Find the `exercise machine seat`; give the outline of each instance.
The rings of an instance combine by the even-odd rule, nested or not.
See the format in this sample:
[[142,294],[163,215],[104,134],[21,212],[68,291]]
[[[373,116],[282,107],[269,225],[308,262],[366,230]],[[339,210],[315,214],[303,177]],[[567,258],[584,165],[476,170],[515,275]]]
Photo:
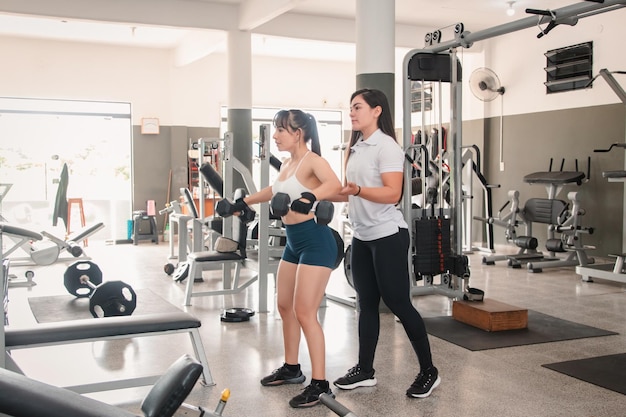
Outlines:
[[166,417],[173,416],[176,411],[187,397],[198,380],[203,370],[202,365],[188,355],[184,355],[171,365],[163,376],[159,378],[142,402],[141,409],[146,417]]
[[527,184],[564,184],[575,183],[580,186],[585,176],[584,172],[576,171],[549,171],[547,172],[537,172],[526,175],[523,179]]
[[120,408],[86,397],[74,392],[31,379],[21,374],[0,368],[0,414],[17,417],[45,416],[50,417],[100,417],[104,416],[111,417],[136,417],[136,415]]
[[[66,417],[70,416],[79,417],[137,417],[137,415],[109,404],[101,402],[66,389],[61,388],[31,379],[21,374],[0,368],[0,413],[10,416],[19,417],[45,416],[50,417]],[[181,406],[202,373],[202,365],[188,355],[183,355],[169,367],[165,374],[156,382],[142,402],[141,409],[145,417],[171,417]]]

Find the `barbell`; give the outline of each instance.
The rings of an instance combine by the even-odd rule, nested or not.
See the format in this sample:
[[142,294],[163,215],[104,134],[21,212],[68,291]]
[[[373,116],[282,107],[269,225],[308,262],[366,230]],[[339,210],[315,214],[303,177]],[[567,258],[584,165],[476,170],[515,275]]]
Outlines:
[[98,265],[90,261],[84,260],[74,262],[68,267],[64,274],[64,285],[69,293],[79,298],[84,298],[89,297],[89,309],[94,318],[131,315],[136,307],[137,301],[136,294],[131,286],[121,281],[110,281],[102,282],[103,275],[101,270]]

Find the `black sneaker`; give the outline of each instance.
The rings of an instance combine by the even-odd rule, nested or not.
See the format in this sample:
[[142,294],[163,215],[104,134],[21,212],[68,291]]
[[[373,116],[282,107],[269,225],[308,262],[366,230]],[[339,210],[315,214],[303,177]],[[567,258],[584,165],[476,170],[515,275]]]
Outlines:
[[289,401],[289,405],[294,408],[300,408],[311,407],[316,405],[320,403],[319,396],[323,393],[327,394],[334,398],[336,397],[330,388],[329,388],[327,380],[322,383],[318,382],[313,382],[305,388],[302,393],[294,397]]
[[406,392],[406,395],[410,397],[420,398],[424,398],[429,396],[436,387],[440,384],[441,378],[439,377],[437,368],[432,367],[426,371],[421,371],[417,376],[413,383]]
[[304,382],[306,378],[302,373],[300,369],[296,372],[290,371],[287,367],[285,363],[280,368],[276,369],[269,375],[265,377],[260,381],[262,385],[267,386],[272,386],[286,384],[298,384]]
[[366,373],[362,371],[360,365],[357,365],[350,369],[345,376],[339,378],[333,382],[335,386],[342,389],[349,390],[354,389],[360,387],[371,387],[376,385],[377,381],[374,376],[375,370],[373,369],[369,372]]

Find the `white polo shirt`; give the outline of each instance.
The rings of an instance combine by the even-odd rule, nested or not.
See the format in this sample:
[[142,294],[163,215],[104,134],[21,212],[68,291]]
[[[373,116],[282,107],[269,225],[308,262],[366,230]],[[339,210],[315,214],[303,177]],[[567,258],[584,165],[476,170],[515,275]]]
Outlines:
[[[362,187],[383,187],[381,174],[388,172],[403,172],[405,158],[403,150],[395,140],[378,129],[366,140],[359,139],[351,148],[346,170],[346,177],[349,182],[353,182]],[[354,237],[364,241],[369,241],[392,235],[398,232],[399,228],[409,228],[401,211],[396,205],[376,203],[357,196],[349,196],[348,215],[352,226]]]

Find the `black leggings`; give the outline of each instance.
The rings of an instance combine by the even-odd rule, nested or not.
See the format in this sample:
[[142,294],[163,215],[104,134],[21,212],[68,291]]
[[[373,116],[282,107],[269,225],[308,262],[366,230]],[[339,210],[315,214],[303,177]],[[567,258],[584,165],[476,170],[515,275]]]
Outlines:
[[364,371],[370,371],[373,367],[375,352],[378,341],[380,326],[379,308],[381,298],[394,315],[400,320],[417,356],[421,369],[426,370],[432,366],[430,347],[423,319],[413,305],[411,300],[408,264],[409,234],[407,229],[400,229],[397,234],[371,241],[362,241],[353,237],[351,252],[351,266],[354,285],[358,295],[359,312],[359,364]]

